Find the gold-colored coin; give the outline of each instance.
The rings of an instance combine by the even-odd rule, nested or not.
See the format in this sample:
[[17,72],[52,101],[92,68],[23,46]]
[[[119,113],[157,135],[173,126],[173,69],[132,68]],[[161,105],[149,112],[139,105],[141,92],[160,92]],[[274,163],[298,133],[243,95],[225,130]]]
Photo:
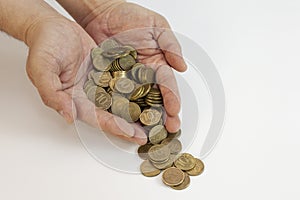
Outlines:
[[111,107],[112,103],[112,99],[111,97],[103,88],[99,87],[96,92],[95,99],[95,105],[99,108],[103,110],[106,110]]
[[158,111],[154,109],[146,109],[141,113],[140,118],[141,123],[147,126],[151,126],[155,125],[160,121],[162,114]]
[[196,162],[195,167],[190,170],[189,170],[185,172],[192,176],[196,176],[202,174],[204,170],[204,164],[200,159],[196,158],[195,157]]
[[168,168],[163,172],[162,177],[163,183],[167,185],[168,186],[177,186],[183,183],[185,176],[184,172],[179,169],[174,167],[169,167],[171,168]]
[[147,144],[139,146],[138,151],[137,149],[139,157],[144,160],[149,159],[148,152],[149,150],[153,145],[149,143],[147,143]]
[[176,158],[176,155],[170,155],[169,159],[166,161],[161,163],[157,162],[152,162],[153,166],[157,168],[162,170],[163,169],[169,168],[169,167],[173,166],[173,164]]
[[136,122],[138,120],[141,113],[141,109],[140,109],[139,105],[133,102],[129,102],[128,106],[124,105],[126,106],[121,107],[122,111],[121,112],[121,117],[125,119],[128,122]]
[[169,160],[170,154],[170,150],[167,146],[159,144],[157,144],[153,146],[149,149],[148,153],[149,157],[152,160],[150,161],[159,162],[163,162],[167,161],[168,158]]
[[133,91],[135,87],[134,83],[129,79],[127,78],[121,78],[116,80],[114,88],[119,92],[124,94],[128,94],[132,92],[133,92]]
[[108,87],[109,85],[109,83],[112,78],[111,74],[109,73],[111,72],[95,72],[91,74],[92,78],[93,79],[95,84],[101,87]]
[[156,175],[160,174],[161,171],[153,166],[151,162],[149,160],[145,160],[145,162],[144,160],[140,166],[140,170],[143,175],[149,177],[158,176]]
[[112,74],[113,78],[117,78],[115,79],[122,78],[127,78],[127,72],[125,71],[116,71],[112,72]]
[[167,131],[163,125],[157,125],[155,126],[150,130],[149,135],[149,139],[152,144],[157,144],[159,143],[167,137]]
[[182,149],[182,145],[180,141],[178,139],[174,138],[175,139],[169,138],[164,139],[161,143],[161,144],[167,145],[170,149],[171,154],[175,154],[179,153]]
[[195,158],[190,154],[188,153],[184,153],[180,155],[178,159],[174,162],[175,166],[180,169],[185,171],[190,170],[195,167],[196,162]]
[[190,184],[190,179],[189,175],[185,173],[185,177],[183,182],[180,184],[176,186],[172,186],[170,187],[176,190],[182,190],[187,188]]
[[130,55],[127,55],[127,56],[119,58],[118,61],[119,64],[123,70],[127,71],[131,69],[132,67],[136,62],[134,58]]

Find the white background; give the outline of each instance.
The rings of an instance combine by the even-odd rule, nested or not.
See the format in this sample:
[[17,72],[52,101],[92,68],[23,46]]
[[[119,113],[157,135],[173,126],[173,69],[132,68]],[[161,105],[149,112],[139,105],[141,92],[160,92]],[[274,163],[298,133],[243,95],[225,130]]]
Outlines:
[[299,159],[300,145],[300,128],[299,124],[300,104],[299,86],[300,66],[299,56],[300,48],[300,2],[296,0],[251,0],[253,1],[237,0],[184,1],[180,0],[166,1],[157,0],[147,1],[140,0],[136,2],[160,13],[168,19],[173,29],[190,37],[204,48],[214,61],[222,77],[227,98],[227,117],[222,138],[212,153],[205,160],[206,172],[201,177],[192,177],[192,182],[188,190],[177,192],[163,186],[159,178],[146,178],[142,176],[117,172],[103,166],[93,159],[81,145],[74,127],[66,124],[57,114],[43,105],[36,91],[26,76],[25,67],[27,48],[21,43],[4,34],[0,34],[0,78],[1,82],[0,119],[0,199],[11,200],[25,199],[30,200],[61,200],[70,199],[74,200],[125,199],[186,199],[197,198],[207,200],[229,199],[234,200],[266,199],[279,200],[284,199],[295,200],[300,198],[299,184],[300,176],[300,163]]

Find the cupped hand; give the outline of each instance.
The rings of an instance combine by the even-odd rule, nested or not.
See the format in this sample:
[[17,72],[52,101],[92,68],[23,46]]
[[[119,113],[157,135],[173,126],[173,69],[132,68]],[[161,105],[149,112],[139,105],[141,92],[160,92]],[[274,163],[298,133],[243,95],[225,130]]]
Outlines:
[[113,37],[123,44],[128,44],[134,46],[138,51],[139,54],[138,61],[153,67],[156,71],[156,82],[158,83],[164,99],[164,104],[167,114],[165,125],[169,132],[176,132],[180,127],[180,121],[178,114],[180,111],[180,98],[176,81],[172,68],[180,72],[185,71],[187,67],[182,57],[180,45],[173,34],[167,21],[164,17],[156,13],[138,5],[121,1],[116,1],[113,3],[103,11],[104,10],[98,11],[96,7],[92,15],[86,17],[83,25],[85,29],[98,44],[110,37]]
[[29,53],[27,61],[27,73],[32,82],[36,87],[44,103],[58,112],[70,123],[74,121],[74,119],[78,118],[95,127],[99,127],[104,131],[115,135],[127,140],[142,144],[146,142],[146,137],[142,129],[136,125],[130,124],[124,120],[105,111],[95,108],[94,104],[88,100],[83,90],[83,85],[89,61],[88,57],[90,50],[97,45],[94,41],[79,25],[64,18],[49,18],[35,23],[28,29],[27,33],[26,42],[29,47]]

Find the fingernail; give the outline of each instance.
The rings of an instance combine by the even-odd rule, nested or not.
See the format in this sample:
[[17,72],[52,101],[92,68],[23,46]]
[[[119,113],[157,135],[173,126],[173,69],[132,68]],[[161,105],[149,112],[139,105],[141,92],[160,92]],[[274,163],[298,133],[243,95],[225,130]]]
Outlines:
[[73,119],[69,113],[68,115],[68,113],[63,111],[62,109],[60,112],[59,110],[59,114],[66,120],[68,124],[71,124],[73,121]]

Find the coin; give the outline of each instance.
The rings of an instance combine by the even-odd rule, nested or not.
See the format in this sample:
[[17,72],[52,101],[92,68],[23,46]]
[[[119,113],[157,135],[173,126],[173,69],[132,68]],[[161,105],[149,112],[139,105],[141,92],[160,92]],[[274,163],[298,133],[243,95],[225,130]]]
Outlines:
[[86,93],[88,98],[88,99],[93,102],[95,102],[96,92],[98,87],[97,86],[93,86],[89,88],[89,91],[88,89]]
[[110,63],[111,65],[111,61],[109,59],[105,58],[102,56],[95,56],[97,57],[93,58],[92,62],[95,69],[97,69],[99,71],[106,71],[110,70],[111,66]]
[[112,113],[116,115],[121,116],[122,112],[122,107],[127,106],[128,108],[129,100],[125,98],[120,96],[118,97],[115,96],[115,99],[113,96],[113,102],[111,108]]
[[163,125],[157,125],[155,126],[150,130],[149,135],[149,139],[152,144],[157,144],[159,143],[167,137],[167,131]]
[[179,169],[174,167],[169,167],[171,168],[168,168],[163,172],[162,177],[163,183],[167,185],[168,186],[176,186],[181,184],[182,183],[183,183],[185,176],[184,172]]
[[128,48],[120,46],[121,47],[116,47],[108,49],[105,52],[104,50],[102,54],[104,57],[118,59],[116,58],[124,57],[128,55],[129,55],[130,51]]
[[119,92],[121,93],[128,94],[132,92],[134,90],[135,86],[134,84],[130,79],[126,78],[121,78],[116,80],[114,88]]
[[147,143],[147,144],[139,146],[138,151],[137,149],[139,157],[144,160],[149,159],[148,152],[149,150],[153,145],[149,143]]
[[179,153],[182,149],[182,145],[180,141],[178,139],[174,138],[175,139],[169,138],[164,139],[161,143],[161,144],[167,145],[170,149],[171,154],[175,154]]
[[134,58],[130,55],[127,55],[127,56],[119,58],[118,61],[119,64],[123,70],[128,71],[136,62]]
[[150,159],[155,162],[163,162],[167,160],[168,158],[169,160],[170,155],[170,151],[168,147],[164,145],[158,144],[157,144],[153,146],[149,149],[148,154]]
[[153,166],[149,160],[145,160],[140,166],[140,170],[143,175],[149,177],[158,176],[156,175],[160,174],[161,171]]
[[116,71],[112,72],[113,79],[114,78],[127,78],[127,72],[125,71]]
[[186,171],[189,175],[194,176],[196,176],[202,174],[202,173],[204,170],[204,164],[200,159],[196,158],[195,157],[196,162],[195,167],[190,170]]
[[107,110],[112,104],[112,100],[111,96],[102,88],[100,86],[97,90],[95,100],[95,105],[99,108],[103,110]]
[[140,121],[145,125],[150,126],[157,124],[159,122],[162,115],[160,112],[154,109],[146,109],[141,113],[140,117]]
[[133,102],[129,102],[128,106],[124,105],[126,106],[121,107],[122,111],[121,112],[121,117],[125,119],[128,122],[136,122],[138,120],[141,113],[141,109],[140,108],[137,104]]
[[176,155],[170,155],[169,159],[166,161],[161,163],[157,162],[152,162],[153,166],[159,169],[164,169],[168,168],[172,166],[176,158]]
[[182,170],[190,170],[195,167],[196,162],[195,158],[190,154],[188,153],[184,153],[179,156],[179,157],[174,163],[176,167]]
[[93,74],[92,72],[92,76],[91,74],[93,81],[94,79],[95,84],[101,87],[108,87],[109,85],[109,83],[112,78],[111,74],[109,73],[111,72],[94,72]]
[[99,47],[95,47],[97,48],[93,48],[91,51],[91,58],[93,59],[98,56],[102,56],[101,55],[103,51],[103,49]]
[[136,48],[135,50],[132,46],[126,45],[122,47],[129,49],[128,50],[130,51],[130,55],[135,59],[137,59],[138,54],[137,53]]
[[185,173],[185,177],[183,182],[180,184],[176,186],[172,186],[170,187],[176,190],[182,190],[187,188],[190,184],[190,179],[189,175]]
[[100,47],[105,51],[106,51],[113,48],[118,47],[120,46],[116,40],[112,39],[107,39],[102,42]]

